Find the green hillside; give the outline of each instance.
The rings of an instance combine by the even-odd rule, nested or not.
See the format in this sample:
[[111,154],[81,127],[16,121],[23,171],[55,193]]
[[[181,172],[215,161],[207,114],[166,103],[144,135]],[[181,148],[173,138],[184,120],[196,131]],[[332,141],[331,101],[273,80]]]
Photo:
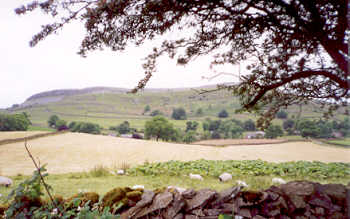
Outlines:
[[[136,94],[132,94],[119,90],[117,91],[110,89],[99,88],[101,89],[90,89],[89,92],[69,92],[69,94],[53,92],[46,92],[32,96],[27,101],[16,108],[9,109],[9,112],[25,112],[29,113],[33,125],[46,127],[49,116],[55,114],[67,121],[82,121],[98,123],[107,130],[111,126],[117,125],[126,120],[130,122],[131,126],[138,129],[143,129],[145,121],[151,118],[150,113],[154,110],[159,110],[166,116],[170,118],[173,108],[182,107],[186,110],[188,119],[200,121],[208,117],[215,118],[222,109],[226,109],[229,114],[229,118],[234,118],[240,120],[257,119],[256,115],[246,113],[236,114],[235,111],[240,106],[237,98],[233,97],[231,93],[227,91],[212,92],[200,95],[195,89],[162,89],[146,90]],[[302,106],[302,117],[313,118],[319,118],[323,116],[322,111],[318,105],[314,104],[306,106]],[[300,106],[292,106],[287,109],[288,117],[297,116],[300,110]],[[177,128],[184,128],[187,121],[171,120]],[[337,119],[343,119],[345,110],[344,107],[337,112]],[[144,114],[144,109],[146,105],[150,105],[150,111]],[[197,116],[196,111],[201,108],[204,113]],[[275,119],[273,123],[281,124],[283,120]]]

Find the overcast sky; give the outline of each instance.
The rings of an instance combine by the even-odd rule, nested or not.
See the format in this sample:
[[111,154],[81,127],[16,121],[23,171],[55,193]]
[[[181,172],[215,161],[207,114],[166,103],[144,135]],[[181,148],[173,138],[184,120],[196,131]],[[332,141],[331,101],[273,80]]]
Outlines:
[[[29,48],[29,42],[32,36],[40,30],[40,25],[47,23],[47,17],[39,13],[18,16],[14,12],[14,8],[31,1],[25,0],[5,0],[1,3],[0,14],[0,58],[1,62],[0,69],[1,80],[0,93],[0,108],[8,107],[16,103],[22,103],[30,96],[36,93],[56,89],[79,88],[98,86],[133,88],[144,75],[142,67],[143,59],[151,50],[153,42],[148,44],[144,47],[137,48],[131,47],[122,53],[112,52],[107,50],[90,53],[87,58],[80,57],[77,53],[84,31],[81,24],[77,23],[67,26],[57,35],[53,35],[41,42],[34,48]],[[209,69],[210,57],[204,57],[184,67],[176,65],[176,61],[163,58],[157,69],[158,70],[151,79],[146,88],[160,88],[193,87],[210,84],[235,81],[234,76],[222,76],[209,81],[201,77],[208,77],[216,74]],[[216,71],[238,72],[238,66],[229,66]]]

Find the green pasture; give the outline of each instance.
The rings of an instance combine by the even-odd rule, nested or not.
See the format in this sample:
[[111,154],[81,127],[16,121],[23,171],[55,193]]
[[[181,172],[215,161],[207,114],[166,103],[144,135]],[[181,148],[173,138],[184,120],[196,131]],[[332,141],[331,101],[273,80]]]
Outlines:
[[[285,176],[276,174],[258,175],[253,171],[266,171],[264,168],[275,164],[261,161],[230,161],[238,165],[242,165],[247,172],[240,174],[234,174],[232,180],[225,182],[220,182],[219,179],[211,174],[206,174],[206,170],[205,164],[211,164],[210,168],[215,168],[210,161],[200,160],[187,163],[179,162],[172,162],[149,164],[145,164],[128,170],[128,175],[120,176],[115,176],[110,173],[111,168],[102,167],[98,167],[88,172],[60,174],[51,174],[46,178],[46,182],[52,187],[53,194],[60,195],[66,198],[83,191],[91,191],[96,192],[101,195],[116,187],[131,187],[135,185],[144,185],[146,189],[152,190],[170,186],[176,186],[184,188],[192,188],[196,189],[209,188],[219,191],[237,185],[237,180],[245,181],[249,186],[245,189],[254,190],[259,190],[266,189],[273,185],[272,178],[276,177],[280,177],[287,181],[302,180],[309,180],[321,183],[336,183],[347,184],[350,180],[350,172],[343,172],[350,169],[349,164],[342,164],[348,168],[346,169],[336,173],[332,172],[338,170],[343,166],[340,164],[327,164],[321,163],[317,168],[317,163],[303,162],[281,164],[278,168],[282,169],[287,167],[297,171],[299,174],[292,176],[291,175]],[[0,203],[5,201],[6,196],[10,193],[10,191],[30,176],[17,175],[11,177],[15,183],[10,188],[0,187],[0,194],[3,194],[0,198]],[[179,169],[175,172],[169,173],[176,168],[185,164],[185,170],[191,169],[202,175],[204,179],[203,181],[196,180],[188,178],[188,173]],[[142,173],[137,171],[148,167],[152,167],[152,173]],[[318,177],[314,174],[309,174],[309,171],[318,172],[325,177]],[[226,164],[218,162],[217,168]],[[173,166],[173,170],[168,171],[169,165]],[[301,166],[305,166],[305,172],[301,171]],[[250,173],[248,168],[252,168]]]
[[[91,122],[96,123],[107,129],[111,126],[115,126],[125,121],[129,121],[132,127],[139,129],[143,129],[146,121],[152,118],[149,114],[154,110],[160,110],[164,115],[170,119],[173,108],[182,107],[186,110],[188,120],[194,120],[200,122],[206,118],[219,119],[217,116],[220,111],[226,109],[229,115],[228,119],[235,119],[243,121],[250,119],[257,120],[258,116],[254,114],[246,113],[234,113],[240,106],[238,99],[229,92],[225,91],[213,92],[200,95],[197,90],[191,89],[186,90],[167,90],[156,92],[141,92],[136,94],[120,93],[104,93],[67,96],[58,102],[53,102],[42,105],[34,105],[14,112],[27,112],[34,126],[46,127],[48,118],[55,114],[68,122],[75,121]],[[315,119],[321,118],[323,114],[319,106],[312,104],[301,106],[301,117]],[[298,118],[300,110],[300,105],[292,105],[287,110],[289,118]],[[185,129],[186,121],[181,121],[171,120],[175,127]],[[335,114],[337,119],[341,120],[345,118],[344,109],[341,109]],[[277,125],[282,125],[283,120],[276,119],[272,122]],[[151,110],[145,114],[143,112],[146,105],[150,106]],[[198,116],[196,113],[198,109],[202,109],[204,115]]]

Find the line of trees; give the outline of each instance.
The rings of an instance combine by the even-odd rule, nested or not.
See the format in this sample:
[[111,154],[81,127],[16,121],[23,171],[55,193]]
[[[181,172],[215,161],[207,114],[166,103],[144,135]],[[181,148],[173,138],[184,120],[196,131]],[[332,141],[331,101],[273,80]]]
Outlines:
[[31,124],[31,122],[28,114],[24,112],[25,113],[17,114],[0,114],[0,131],[24,131],[28,130],[28,129]]
[[69,130],[68,129],[73,132],[77,132],[95,134],[100,134],[101,132],[101,127],[97,124],[89,122],[84,122],[74,121],[70,122],[68,126],[67,127],[67,123],[65,120],[61,119],[56,115],[51,115],[48,120],[47,122],[48,122],[49,127],[54,128],[59,131],[65,130]]

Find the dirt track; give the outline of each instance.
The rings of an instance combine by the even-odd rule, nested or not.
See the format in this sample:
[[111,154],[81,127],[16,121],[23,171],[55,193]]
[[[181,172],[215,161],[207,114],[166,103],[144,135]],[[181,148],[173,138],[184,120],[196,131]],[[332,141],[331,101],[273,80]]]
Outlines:
[[[280,162],[298,160],[306,160],[311,161],[316,160],[326,162],[350,162],[350,149],[322,146],[307,142],[299,142],[267,145],[245,146],[212,147],[204,146],[178,144],[139,140],[119,138],[104,136],[74,133],[61,134],[63,135],[46,137],[29,141],[29,146],[35,158],[40,158],[41,164],[48,163],[47,167],[50,173],[62,173],[82,171],[86,171],[100,164],[110,167],[126,162],[132,165],[141,164],[146,161],[191,160],[201,159],[222,160],[226,160],[230,159],[237,160],[260,159],[268,161]],[[25,151],[23,143],[15,143],[0,146],[0,172],[4,175],[27,174],[31,174],[34,169],[33,165]]]

